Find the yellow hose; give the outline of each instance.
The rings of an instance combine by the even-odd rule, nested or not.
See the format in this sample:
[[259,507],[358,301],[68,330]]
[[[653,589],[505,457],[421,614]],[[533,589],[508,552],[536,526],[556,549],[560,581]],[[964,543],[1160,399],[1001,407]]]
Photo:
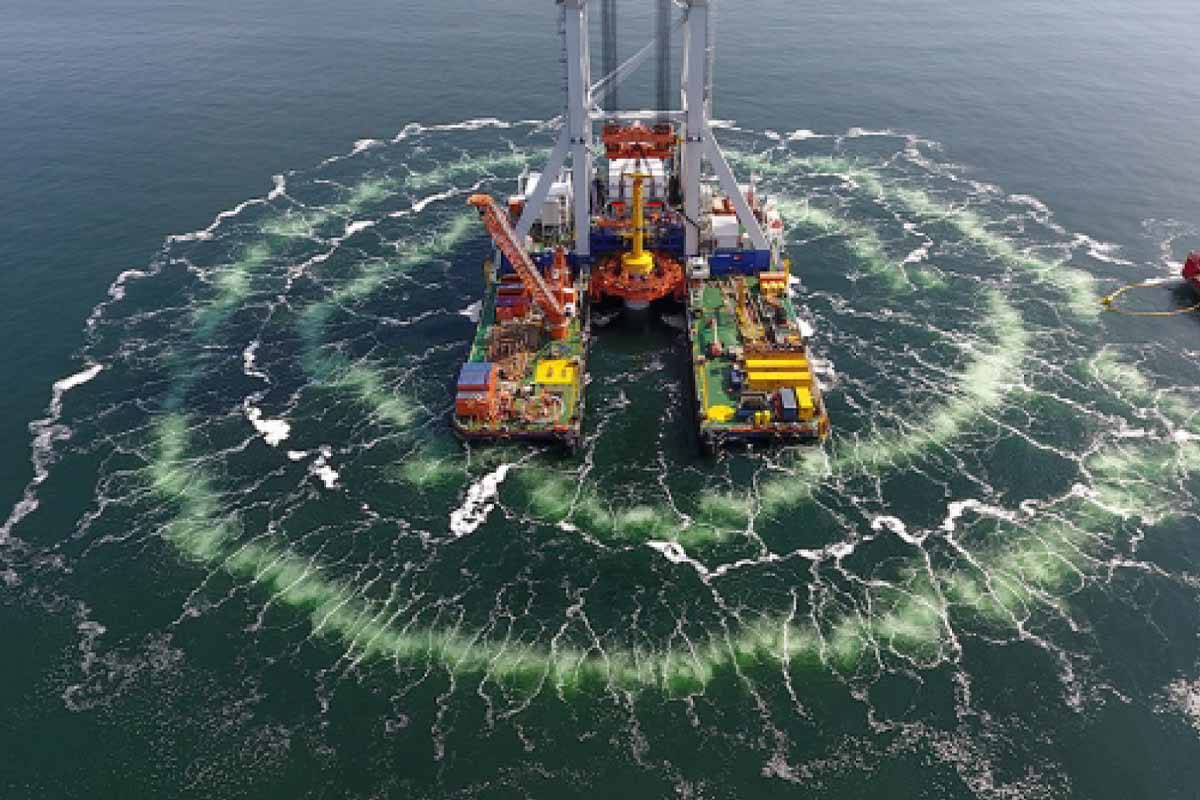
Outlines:
[[1148,288],[1162,285],[1157,282],[1132,283],[1122,287],[1112,294],[1102,298],[1100,301],[1109,311],[1126,316],[1139,317],[1172,317],[1200,310],[1200,302],[1186,308],[1167,311],[1132,311],[1119,308],[1115,305],[1117,299],[1126,292],[1135,289]]

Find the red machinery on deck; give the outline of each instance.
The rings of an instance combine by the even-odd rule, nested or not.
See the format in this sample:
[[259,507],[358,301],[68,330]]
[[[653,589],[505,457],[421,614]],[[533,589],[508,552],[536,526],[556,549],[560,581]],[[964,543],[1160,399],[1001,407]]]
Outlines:
[[1198,292],[1200,292],[1200,250],[1190,253],[1182,270],[1182,277]]
[[613,123],[604,125],[602,132],[602,140],[606,149],[606,156],[609,160],[624,159],[668,159],[673,156],[677,137],[671,123],[659,123],[650,128],[640,124],[624,125]]
[[654,254],[655,270],[643,276],[625,271],[620,258],[610,259],[594,269],[590,289],[593,300],[605,297],[619,297],[632,306],[642,306],[668,296],[681,299],[685,284],[683,267],[676,261],[660,254]]

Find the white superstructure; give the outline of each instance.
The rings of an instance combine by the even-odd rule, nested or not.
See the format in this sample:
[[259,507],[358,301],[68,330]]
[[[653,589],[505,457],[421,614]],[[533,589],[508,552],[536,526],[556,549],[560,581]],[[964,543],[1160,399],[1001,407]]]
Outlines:
[[[754,199],[740,188],[710,128],[711,98],[709,0],[676,0],[675,4],[683,15],[618,68],[592,84],[588,33],[590,0],[555,0],[560,10],[560,28],[566,72],[567,100],[562,131],[543,171],[523,190],[523,209],[515,229],[522,240],[535,224],[558,227],[569,224],[574,232],[574,255],[586,263],[590,259],[592,208],[594,122],[601,120],[642,121],[665,120],[683,124],[679,175],[684,212],[691,222],[686,229],[686,255],[702,255],[702,245],[763,250],[775,250],[752,207]],[[669,49],[671,33],[682,31],[684,59],[680,110],[604,111],[598,105],[602,94],[625,79],[652,54]],[[632,167],[651,176],[646,185],[650,200],[666,200],[669,190],[666,166],[646,158],[635,164],[611,164],[606,186],[608,203],[632,195]],[[702,191],[709,170],[729,202],[737,230],[727,219],[714,219],[713,209],[705,204]],[[571,160],[575,191],[561,179],[568,156]]]

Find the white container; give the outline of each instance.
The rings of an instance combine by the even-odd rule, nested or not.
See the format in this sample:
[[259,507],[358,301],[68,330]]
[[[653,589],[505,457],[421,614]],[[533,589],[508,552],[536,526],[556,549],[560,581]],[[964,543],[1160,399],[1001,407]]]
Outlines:
[[740,237],[739,228],[739,223],[735,215],[721,214],[712,216],[712,224],[713,238],[718,249],[738,249]]
[[608,201],[631,201],[633,190],[633,175],[639,173],[650,176],[644,183],[647,199],[653,201],[661,201],[666,199],[667,193],[666,167],[662,159],[615,159],[609,162]]
[[[539,222],[544,227],[560,228],[567,225],[572,216],[573,188],[569,179],[561,179],[551,184],[541,212]],[[527,204],[536,189],[540,176],[540,172],[530,172],[527,178],[523,197]]]

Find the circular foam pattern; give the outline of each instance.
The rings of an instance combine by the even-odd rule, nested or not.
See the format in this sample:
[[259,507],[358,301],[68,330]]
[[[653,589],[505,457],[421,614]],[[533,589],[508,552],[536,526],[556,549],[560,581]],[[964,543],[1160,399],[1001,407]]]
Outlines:
[[[789,246],[836,430],[828,447],[768,449],[700,456],[692,429],[686,341],[680,318],[595,320],[586,440],[578,459],[527,447],[463,447],[448,429],[452,379],[472,336],[488,241],[464,202],[476,190],[502,196],[544,158],[547,135],[538,124],[477,123],[408,128],[391,142],[361,142],[351,154],[278,178],[271,193],[223,214],[206,230],[170,239],[151,268],[123,274],[88,322],[84,371],[56,385],[49,417],[33,426],[36,479],[2,531],[27,553],[53,552],[76,578],[62,581],[127,642],[186,626],[265,663],[300,651],[343,669],[387,664],[402,685],[478,685],[489,706],[523,709],[539,695],[621,697],[644,690],[679,699],[732,690],[801,706],[797,682],[837,679],[884,718],[871,693],[898,680],[936,683],[969,707],[970,640],[1031,643],[1050,656],[1069,694],[1083,693],[1076,666],[1086,651],[1070,600],[1099,592],[1117,569],[1158,569],[1137,556],[1144,539],[1195,509],[1190,480],[1198,458],[1192,394],[1152,371],[1163,353],[1106,341],[1096,285],[1130,269],[1115,247],[1063,229],[1040,202],[970,180],[929,142],[881,131],[831,137],[721,130],[735,168],[778,199],[789,226]],[[66,541],[33,532],[40,502],[84,486],[95,493]],[[158,601],[128,616],[102,576],[112,563]]]

